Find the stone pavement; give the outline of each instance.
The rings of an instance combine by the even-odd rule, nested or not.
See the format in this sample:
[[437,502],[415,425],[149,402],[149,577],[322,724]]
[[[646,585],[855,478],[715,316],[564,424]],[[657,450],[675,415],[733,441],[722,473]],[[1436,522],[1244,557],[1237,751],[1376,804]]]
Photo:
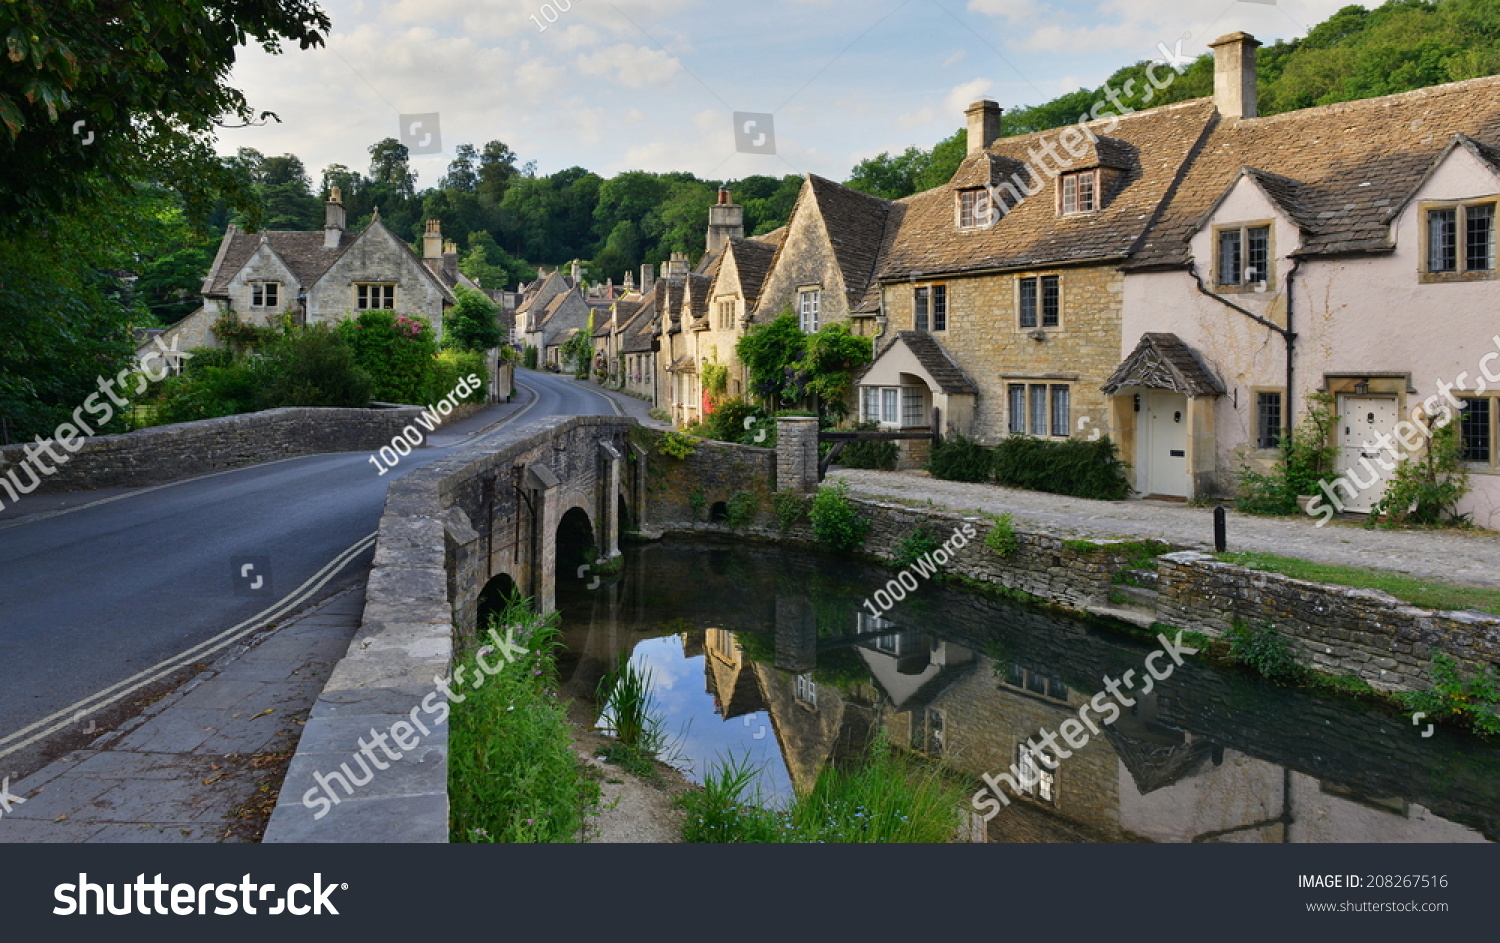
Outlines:
[[[1083,538],[1157,538],[1181,547],[1211,551],[1213,538],[1213,509],[1152,500],[1099,501],[978,484],[939,480],[920,474],[834,468],[828,479],[846,479],[853,491],[864,496],[934,504],[959,511],[974,510],[997,514],[1010,512],[1017,527],[1038,529],[1053,535]],[[1265,552],[1317,562],[1396,571],[1424,578],[1477,586],[1500,587],[1500,534],[1481,530],[1390,530],[1367,528],[1358,523],[1335,521],[1319,529],[1311,517],[1272,518],[1228,512],[1228,550]]]
[[0,810],[0,843],[51,842],[238,842],[254,840],[274,801],[281,774],[299,740],[304,719],[359,626],[365,596],[362,578],[357,586],[342,591],[255,642],[226,653],[199,676],[117,730],[106,732],[86,748],[71,752],[9,788],[25,801]]

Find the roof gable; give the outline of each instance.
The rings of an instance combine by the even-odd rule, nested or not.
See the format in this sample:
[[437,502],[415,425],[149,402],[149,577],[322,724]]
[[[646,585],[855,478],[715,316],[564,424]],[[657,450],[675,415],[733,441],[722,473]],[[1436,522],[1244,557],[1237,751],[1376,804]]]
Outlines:
[[1224,395],[1225,388],[1200,360],[1189,346],[1172,333],[1145,333],[1132,353],[1111,376],[1102,389],[1106,395],[1113,396],[1122,388],[1136,386],[1180,392],[1194,397]]

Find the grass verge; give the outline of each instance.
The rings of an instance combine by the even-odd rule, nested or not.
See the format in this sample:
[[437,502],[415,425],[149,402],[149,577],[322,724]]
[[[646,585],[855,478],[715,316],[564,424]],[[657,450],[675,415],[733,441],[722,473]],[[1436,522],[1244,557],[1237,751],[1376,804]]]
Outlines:
[[[545,843],[573,841],[589,809],[598,802],[599,786],[583,774],[582,765],[573,751],[565,707],[556,695],[555,653],[559,643],[556,613],[540,618],[524,600],[512,600],[505,610],[492,618],[492,626],[502,634],[507,626],[515,628],[515,643],[529,650],[527,655],[505,664],[452,708],[449,765],[450,837],[455,842]],[[475,659],[483,644],[475,644],[458,658],[469,677],[484,676]],[[486,652],[492,662],[501,659]]]
[[939,770],[893,752],[883,735],[877,737],[863,760],[851,769],[827,768],[819,776],[814,788],[783,810],[765,808],[748,790],[757,770],[744,758],[728,760],[708,775],[702,789],[685,794],[680,801],[685,809],[684,841],[698,843],[946,843],[952,841],[959,826],[965,790]]
[[1403,574],[1369,570],[1361,568],[1319,563],[1259,552],[1216,553],[1219,560],[1251,569],[1278,573],[1300,580],[1380,590],[1419,607],[1443,610],[1472,609],[1500,615],[1500,589],[1464,586],[1419,578]]

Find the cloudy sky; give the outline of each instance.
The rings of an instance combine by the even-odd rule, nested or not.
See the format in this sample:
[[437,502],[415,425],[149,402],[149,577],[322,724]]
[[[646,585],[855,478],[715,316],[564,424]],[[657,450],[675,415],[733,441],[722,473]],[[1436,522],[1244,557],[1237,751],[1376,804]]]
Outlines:
[[[315,177],[330,162],[368,170],[368,145],[400,133],[402,115],[437,114],[442,152],[412,157],[422,186],[434,184],[457,144],[501,139],[544,174],[577,164],[607,176],[629,169],[686,170],[708,178],[812,172],[842,181],[857,161],[883,151],[930,145],[962,125],[964,105],[985,96],[1008,108],[1038,103],[1081,86],[1093,87],[1124,63],[1159,57],[1158,43],[1196,55],[1214,38],[1242,28],[1266,42],[1300,35],[1350,0],[660,0],[320,0],[334,25],[326,48],[271,56],[246,50],[232,78],[256,109],[277,112],[282,123],[221,132],[222,152],[248,145],[268,154],[296,153]],[[775,153],[743,153],[737,148],[735,112],[772,114]],[[759,140],[759,125],[742,139]],[[431,128],[413,128],[421,142]]]

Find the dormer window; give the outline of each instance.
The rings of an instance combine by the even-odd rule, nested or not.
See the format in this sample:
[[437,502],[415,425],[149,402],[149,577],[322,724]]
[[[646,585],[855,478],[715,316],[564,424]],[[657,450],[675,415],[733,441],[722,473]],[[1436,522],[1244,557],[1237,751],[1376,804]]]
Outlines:
[[1271,282],[1270,261],[1270,225],[1241,225],[1217,229],[1215,249],[1217,257],[1215,261],[1216,282],[1220,288],[1239,289],[1258,289]]
[[1098,207],[1098,170],[1085,171],[1064,174],[1059,178],[1061,209],[1062,215],[1070,215],[1097,211]]
[[958,225],[960,229],[972,229],[985,228],[993,224],[990,198],[987,190],[980,188],[958,191]]
[[1493,274],[1496,268],[1495,226],[1496,202],[1491,201],[1481,203],[1436,205],[1426,205],[1425,210],[1426,245],[1425,252],[1426,275]]

